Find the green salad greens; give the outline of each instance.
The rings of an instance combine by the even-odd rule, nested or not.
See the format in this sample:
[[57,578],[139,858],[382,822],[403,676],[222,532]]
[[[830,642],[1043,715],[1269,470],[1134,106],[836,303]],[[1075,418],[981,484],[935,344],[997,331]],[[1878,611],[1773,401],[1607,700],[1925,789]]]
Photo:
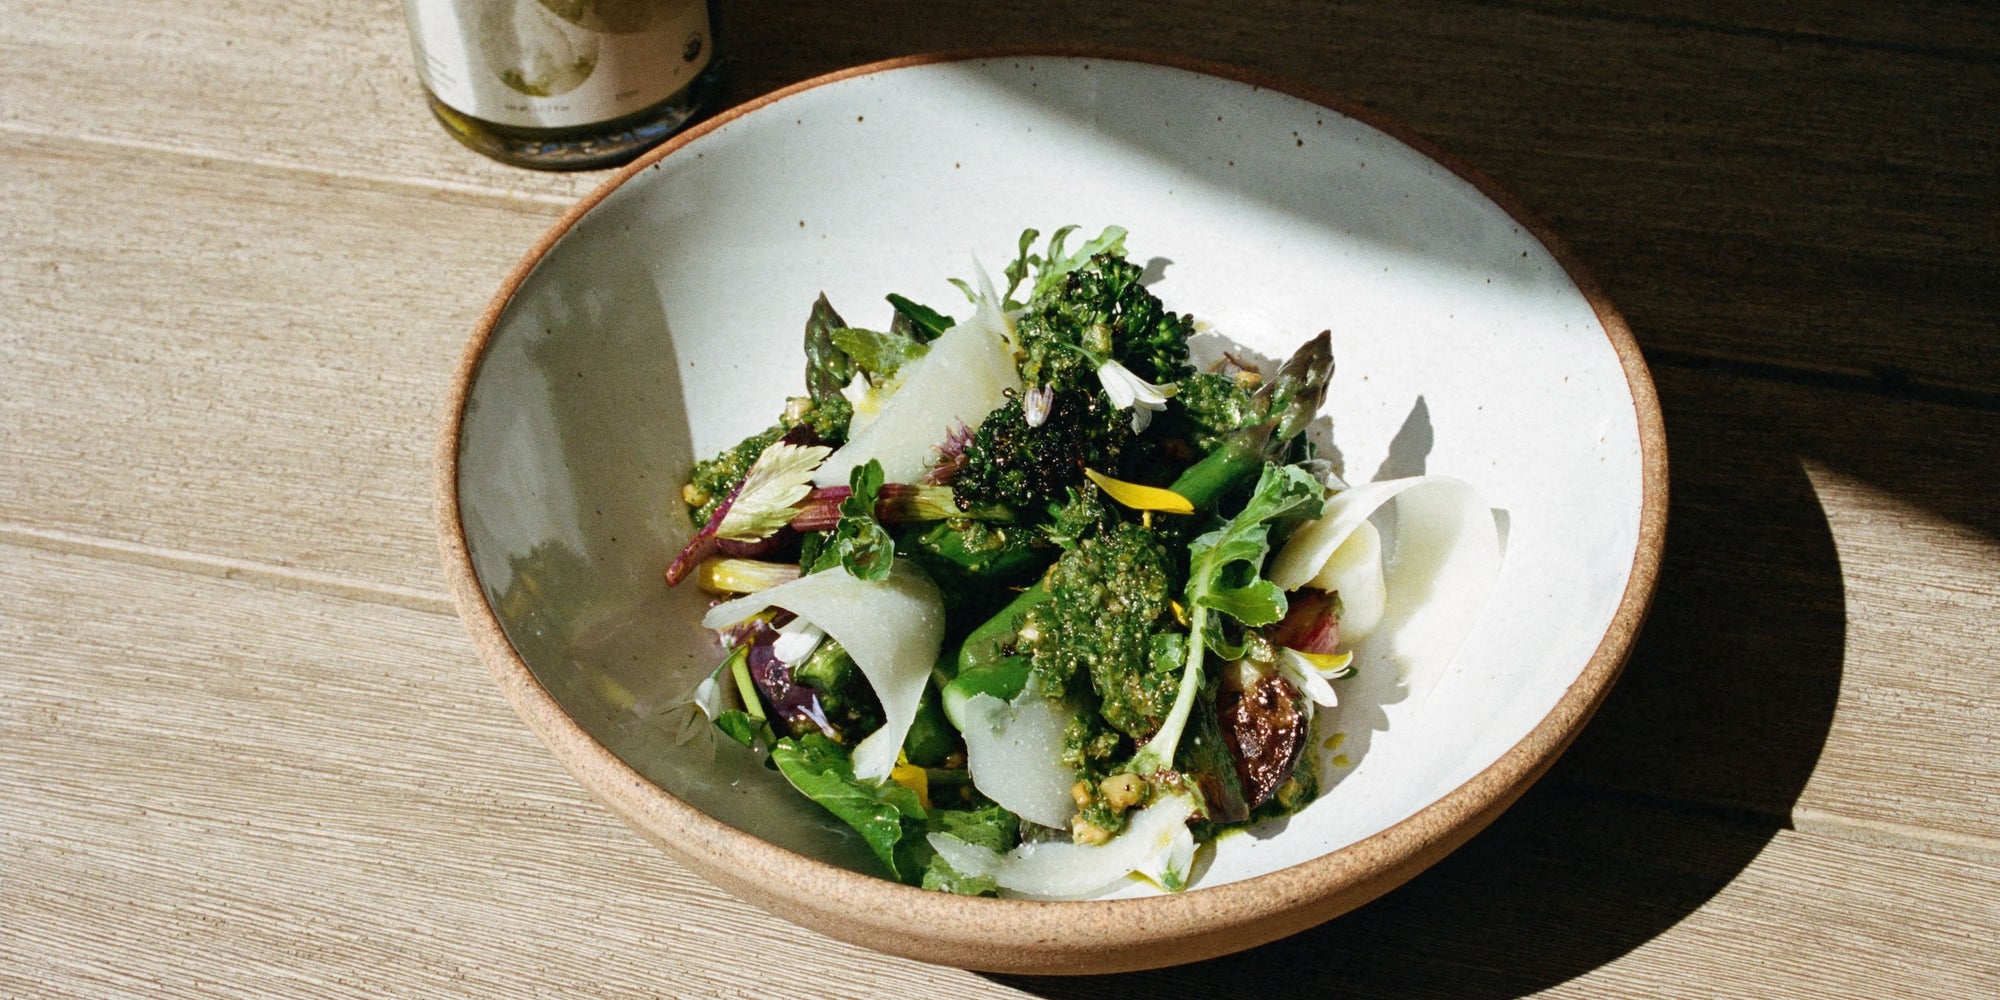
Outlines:
[[892,879],[951,892],[1061,898],[1096,895],[1137,873],[1172,891],[1186,885],[1193,852],[1223,831],[1301,809],[1319,788],[1307,740],[1314,705],[1331,703],[1327,681],[1346,676],[1337,593],[1268,578],[1276,546],[1319,515],[1336,485],[1302,433],[1320,409],[1333,366],[1325,332],[1265,373],[1228,355],[1198,370],[1189,352],[1195,321],[1163,306],[1125,255],[1125,231],[1114,227],[1074,244],[1074,226],[1048,236],[1027,230],[997,289],[984,275],[959,285],[966,319],[890,294],[885,329],[850,327],[822,295],[805,322],[805,387],[767,429],[695,466],[682,494],[695,535],[666,575],[728,597],[707,615],[727,653],[695,698],[719,730],[762,756],[788,783],[858,832]]

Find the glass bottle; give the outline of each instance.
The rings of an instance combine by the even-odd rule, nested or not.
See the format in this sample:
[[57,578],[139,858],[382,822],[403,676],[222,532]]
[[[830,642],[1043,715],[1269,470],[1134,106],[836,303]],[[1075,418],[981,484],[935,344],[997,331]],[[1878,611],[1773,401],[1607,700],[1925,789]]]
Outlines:
[[455,138],[476,151],[511,165],[548,170],[591,169],[623,164],[684,126],[714,97],[718,73],[710,0],[404,0],[417,68],[434,116]]

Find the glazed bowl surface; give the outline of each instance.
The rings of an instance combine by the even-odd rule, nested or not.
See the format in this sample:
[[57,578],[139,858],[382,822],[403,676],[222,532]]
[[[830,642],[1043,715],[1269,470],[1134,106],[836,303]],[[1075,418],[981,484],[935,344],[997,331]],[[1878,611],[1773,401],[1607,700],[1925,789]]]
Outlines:
[[[1332,918],[1398,885],[1474,835],[1549,766],[1601,702],[1626,658],[1652,592],[1665,527],[1666,453],[1654,390],[1627,326],[1564,247],[1476,172],[1397,127],[1321,94],[1230,69],[1118,53],[1007,52],[936,55],[865,66],[801,84],[708,121],[611,178],[530,249],[475,330],[454,385],[437,462],[445,569],[475,642],[514,707],[578,780],[672,856],[737,895],[816,931],[923,960],[999,972],[1106,972],[1187,962],[1255,945]],[[1392,679],[1359,683],[1323,724],[1324,795],[1290,820],[1222,839],[1198,861],[1193,889],[1162,895],[1137,882],[1107,898],[1069,902],[978,899],[926,892],[882,879],[858,838],[694,717],[687,695],[721,655],[699,620],[710,598],[691,587],[667,588],[661,572],[693,532],[677,496],[691,464],[766,426],[803,386],[801,332],[810,303],[823,291],[854,325],[886,324],[885,293],[951,305],[950,279],[1006,263],[1023,229],[1126,227],[1129,251],[1166,305],[1269,357],[1330,328],[1337,365],[1327,404],[1334,455],[1350,482],[1431,473],[1472,481],[1495,512],[1505,551],[1495,596],[1425,698],[1407,698]]]

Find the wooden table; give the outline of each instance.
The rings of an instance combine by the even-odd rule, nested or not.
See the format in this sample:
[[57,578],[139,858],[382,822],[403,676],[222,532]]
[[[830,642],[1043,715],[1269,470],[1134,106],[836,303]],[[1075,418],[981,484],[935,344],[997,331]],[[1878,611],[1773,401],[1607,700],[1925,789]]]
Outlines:
[[429,459],[447,377],[474,319],[504,271],[565,206],[603,177],[517,172],[465,152],[430,121],[416,90],[404,25],[393,1],[0,0],[0,443],[0,993],[9,996],[1295,996],[1993,996],[2000,986],[2000,261],[2000,15],[1969,3],[1767,5],[1619,0],[1053,4],[722,2],[734,102],[828,70],[914,51],[1016,42],[1144,46],[1294,78],[1364,103],[1469,159],[1564,234],[1628,316],[1660,383],[1673,463],[1672,537],[1651,622],[1612,700],[1557,769],[1485,835],[1400,891],[1318,930],[1230,959],[1108,982],[987,977],[868,954],[777,922],[671,864],[579,791],[497,695],[444,596],[432,527]]

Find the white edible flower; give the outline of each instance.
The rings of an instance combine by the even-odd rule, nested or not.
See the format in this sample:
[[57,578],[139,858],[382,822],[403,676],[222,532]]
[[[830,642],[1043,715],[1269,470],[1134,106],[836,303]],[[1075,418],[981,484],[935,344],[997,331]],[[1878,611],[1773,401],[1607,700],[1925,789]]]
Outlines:
[[772,646],[772,653],[775,659],[790,664],[800,663],[814,652],[825,635],[824,630],[803,618],[794,618],[778,629],[778,635]]
[[1351,652],[1328,655],[1305,654],[1291,648],[1280,648],[1277,652],[1277,669],[1282,676],[1296,687],[1313,703],[1328,708],[1338,707],[1337,693],[1329,682],[1347,677],[1353,673]]
[[696,687],[691,697],[693,704],[711,721],[717,718],[723,710],[720,687],[714,676],[712,675],[703,679]]
[[1143,380],[1115,360],[1106,360],[1096,371],[1105,392],[1118,409],[1129,408],[1133,410],[1132,421],[1134,432],[1143,431],[1150,421],[1152,412],[1164,409],[1167,401],[1178,389],[1174,384],[1156,385]]
[[1027,390],[1023,398],[1023,408],[1026,425],[1031,428],[1038,427],[1046,421],[1050,413],[1054,396],[1053,386],[1044,386]]

